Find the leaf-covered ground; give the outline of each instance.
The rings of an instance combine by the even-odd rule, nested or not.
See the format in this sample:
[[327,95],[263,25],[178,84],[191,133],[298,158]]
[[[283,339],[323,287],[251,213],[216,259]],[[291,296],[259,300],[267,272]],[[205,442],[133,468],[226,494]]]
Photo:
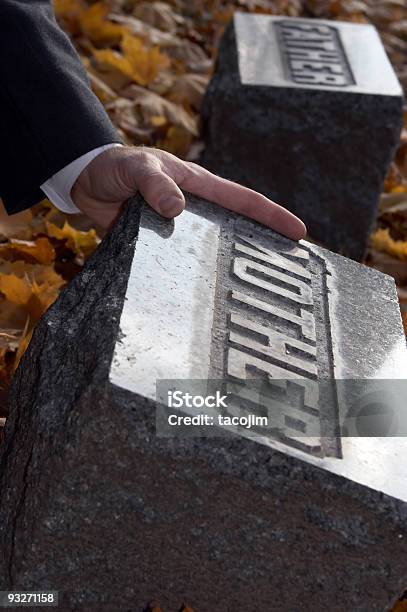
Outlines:
[[[230,2],[219,0],[169,0],[165,2],[144,2],[137,0],[53,0],[57,18],[74,43],[87,69],[93,90],[102,102],[124,140],[130,144],[142,144],[162,148],[189,160],[197,160],[203,147],[199,134],[199,115],[202,98],[213,68],[220,36],[235,10],[294,16],[316,17],[374,24],[379,30],[384,44],[404,88],[407,93],[407,0],[238,0]],[[61,287],[78,273],[87,257],[99,243],[102,233],[79,215],[65,216],[45,200],[32,209],[8,218],[0,203],[0,427],[7,415],[7,389],[13,373],[30,339],[34,326],[45,309],[55,300]],[[372,236],[366,263],[392,275],[397,281],[403,319],[407,332],[407,109],[399,147],[385,182],[376,229]]]

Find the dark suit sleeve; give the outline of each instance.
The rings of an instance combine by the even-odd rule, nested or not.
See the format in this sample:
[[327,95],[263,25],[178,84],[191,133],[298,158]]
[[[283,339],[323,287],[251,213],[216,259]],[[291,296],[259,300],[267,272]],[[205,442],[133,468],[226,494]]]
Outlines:
[[101,104],[91,90],[81,61],[68,38],[57,25],[50,0],[0,0],[0,195],[8,213],[14,213],[30,207],[45,196],[39,186],[72,161],[96,147],[121,140]]

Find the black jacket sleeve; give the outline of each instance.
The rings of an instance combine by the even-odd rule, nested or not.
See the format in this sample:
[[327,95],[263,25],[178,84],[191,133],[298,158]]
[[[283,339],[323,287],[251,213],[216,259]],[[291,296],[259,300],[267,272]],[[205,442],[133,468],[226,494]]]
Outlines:
[[49,0],[0,0],[0,196],[9,214],[28,208],[44,197],[40,185],[73,160],[96,147],[121,140],[99,101],[90,89],[86,73],[78,55],[67,37],[58,26]]

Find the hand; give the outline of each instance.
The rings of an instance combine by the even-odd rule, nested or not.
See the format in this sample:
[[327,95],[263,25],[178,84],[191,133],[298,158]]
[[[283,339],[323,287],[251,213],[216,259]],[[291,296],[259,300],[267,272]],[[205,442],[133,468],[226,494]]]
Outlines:
[[217,176],[193,162],[186,162],[167,152],[153,148],[124,146],[108,149],[95,158],[80,174],[71,191],[72,198],[76,206],[101,226],[108,228],[119,215],[123,202],[139,191],[152,208],[166,218],[172,218],[180,214],[185,208],[185,200],[181,189],[213,202],[225,208],[255,220],[295,240],[305,237],[306,231],[304,223],[290,212],[257,192]]

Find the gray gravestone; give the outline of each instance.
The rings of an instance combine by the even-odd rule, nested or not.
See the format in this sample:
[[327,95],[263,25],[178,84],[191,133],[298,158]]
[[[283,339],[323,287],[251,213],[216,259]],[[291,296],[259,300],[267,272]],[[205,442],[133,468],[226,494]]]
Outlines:
[[216,173],[249,186],[286,206],[304,220],[311,236],[333,250],[356,259],[362,259],[376,214],[378,201],[386,171],[394,153],[402,125],[402,90],[374,27],[369,25],[236,13],[222,40],[215,72],[207,91],[202,110],[206,148],[203,155],[203,164]]
[[[39,323],[13,383],[11,407],[0,464],[0,589],[59,590],[61,610],[109,610],[142,612],[149,600],[158,600],[165,610],[178,610],[183,602],[200,612],[266,610],[385,610],[404,591],[407,555],[407,479],[404,468],[407,445],[402,404],[396,431],[390,426],[361,435],[367,396],[374,404],[399,387],[395,379],[384,389],[382,379],[405,378],[407,357],[393,279],[306,242],[295,243],[255,223],[230,214],[206,202],[188,196],[187,211],[170,223],[144,207],[138,236],[140,200],[133,201],[81,273],[69,285]],[[160,398],[175,380],[180,386],[222,381],[230,402],[222,416],[269,415],[271,427],[205,426],[189,433],[169,426],[169,412]],[[191,416],[195,411],[186,409],[174,416]],[[256,380],[263,384],[256,403]]]

